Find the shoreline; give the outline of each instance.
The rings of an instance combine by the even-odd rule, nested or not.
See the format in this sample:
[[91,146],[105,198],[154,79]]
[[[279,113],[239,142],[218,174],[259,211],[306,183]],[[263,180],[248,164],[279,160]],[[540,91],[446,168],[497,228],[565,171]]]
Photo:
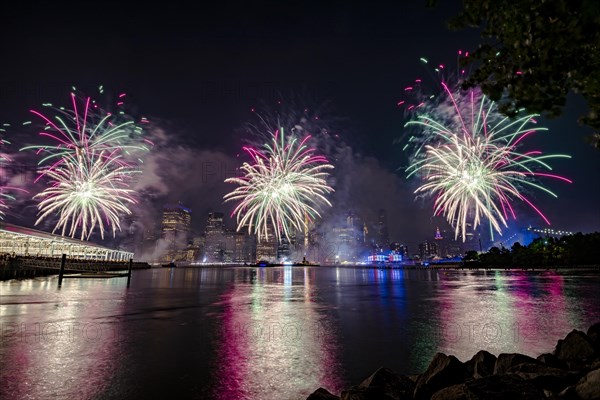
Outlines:
[[[539,273],[549,272],[566,273],[600,272],[600,265],[568,266],[542,267],[466,267],[457,265],[431,266],[402,265],[396,266],[368,265],[334,265],[336,264],[293,266],[270,266],[262,267],[254,265],[220,264],[185,265],[173,267],[164,267],[160,265],[154,265],[144,262],[135,262],[132,270],[151,269],[203,269],[230,269],[234,268],[264,270],[289,268],[294,269],[307,268],[330,268],[361,269],[387,271],[402,271],[406,270],[425,271],[435,271],[447,273],[471,271],[493,272],[497,271],[506,272],[516,272]],[[34,279],[40,277],[59,276],[56,268],[46,268],[42,267],[26,268],[0,266],[0,281],[21,280]],[[120,265],[99,271],[103,273],[118,272],[127,272],[127,266]],[[93,270],[85,271],[74,269],[66,268],[65,272],[71,274],[97,272]]]
[[587,332],[573,330],[564,338],[559,340],[552,352],[542,354],[535,358],[519,353],[502,353],[496,356],[484,350],[480,350],[468,361],[462,362],[454,356],[441,353],[436,353],[425,372],[414,375],[401,375],[386,367],[380,367],[360,383],[345,389],[338,395],[330,393],[327,389],[320,387],[308,396],[306,400],[367,400],[371,399],[392,400],[457,400],[488,399],[534,400],[551,399],[580,400],[600,399],[600,320],[588,328]]

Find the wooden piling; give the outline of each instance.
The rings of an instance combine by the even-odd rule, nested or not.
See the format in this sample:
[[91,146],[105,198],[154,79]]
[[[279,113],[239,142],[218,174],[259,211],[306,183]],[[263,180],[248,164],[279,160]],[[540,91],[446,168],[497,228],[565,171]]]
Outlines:
[[66,261],[66,254],[62,254],[61,264],[60,268],[59,277],[58,286],[61,287],[63,278]]
[[130,257],[129,264],[127,279],[127,287],[131,286],[130,285],[130,281],[131,279],[132,269],[133,259],[131,258]]

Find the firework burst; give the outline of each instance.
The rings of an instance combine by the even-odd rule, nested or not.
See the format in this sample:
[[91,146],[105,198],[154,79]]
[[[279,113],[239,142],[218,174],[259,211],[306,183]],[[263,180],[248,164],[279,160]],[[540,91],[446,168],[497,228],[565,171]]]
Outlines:
[[240,168],[244,175],[240,177],[226,179],[225,182],[239,185],[235,190],[224,196],[225,201],[239,201],[233,212],[237,217],[238,231],[247,225],[249,233],[256,233],[259,239],[268,239],[270,226],[279,241],[283,236],[289,239],[295,231],[305,231],[308,224],[320,216],[318,208],[323,205],[332,206],[325,196],[334,190],[327,184],[328,170],[333,168],[324,156],[314,155],[314,149],[307,146],[308,136],[300,141],[292,135],[287,142],[283,129],[275,131],[270,145],[266,143],[262,151],[249,147],[243,149],[252,157],[252,163],[244,163]]
[[558,196],[537,181],[542,177],[572,182],[566,178],[543,170],[553,170],[546,160],[553,158],[571,158],[560,154],[546,155],[537,150],[522,152],[518,149],[527,137],[536,132],[548,130],[535,124],[537,115],[525,115],[510,119],[498,112],[496,104],[484,96],[478,89],[464,90],[458,89],[452,90],[443,82],[444,94],[431,103],[423,102],[415,113],[416,117],[405,126],[417,128],[418,133],[410,138],[417,144],[411,165],[407,168],[408,176],[418,174],[424,182],[415,190],[416,194],[434,197],[434,215],[442,215],[455,228],[455,237],[461,236],[464,242],[467,234],[467,226],[471,223],[474,230],[484,219],[489,222],[491,234],[495,231],[501,234],[510,217],[517,219],[512,204],[515,200],[522,201],[538,213],[545,222],[550,224],[547,218],[524,193],[527,188],[542,191],[556,198]]
[[52,233],[61,230],[61,234],[75,237],[77,230],[81,229],[81,240],[87,240],[97,226],[103,239],[106,228],[110,228],[115,236],[116,230],[120,230],[120,214],[132,214],[128,206],[137,203],[133,197],[134,191],[128,188],[128,182],[135,171],[128,168],[119,163],[119,156],[101,152],[97,155],[93,152],[84,156],[66,156],[61,164],[44,172],[50,181],[50,186],[33,197],[39,199],[37,225],[48,216],[58,214],[58,221]]
[[[40,167],[40,174],[36,181],[49,171],[62,165],[67,160],[69,155],[91,155],[92,153],[105,155],[118,154],[118,163],[123,166],[132,167],[142,163],[141,154],[148,152],[153,143],[143,137],[143,129],[141,124],[148,123],[147,118],[141,118],[139,124],[122,110],[126,94],[122,93],[118,97],[116,112],[108,112],[99,107],[95,100],[85,96],[78,96],[75,90],[70,94],[72,109],[68,109],[64,107],[56,107],[49,103],[42,104],[52,112],[47,114],[36,110],[29,111],[42,120],[45,128],[38,134],[47,140],[48,144],[26,146],[20,150],[34,150],[43,157],[37,162]],[[29,120],[24,125],[32,124]],[[102,85],[99,92],[103,93]]]
[[[71,92],[72,109],[43,104],[53,112],[47,114],[34,110],[30,111],[44,122],[44,128],[39,134],[48,144],[26,146],[20,150],[34,150],[42,157],[38,163],[38,175],[36,182],[43,177],[47,179],[49,187],[33,197],[40,200],[36,225],[48,218],[59,218],[52,232],[60,231],[72,237],[81,229],[81,239],[88,239],[97,227],[103,239],[106,230],[111,229],[114,236],[120,228],[119,217],[124,214],[131,214],[129,206],[136,202],[129,187],[140,170],[143,154],[148,152],[152,143],[143,137],[143,128],[122,110],[125,94],[120,94],[116,104],[117,112],[105,112],[91,97],[79,96]],[[139,123],[148,123],[143,117]],[[101,85],[100,93],[104,92]]]

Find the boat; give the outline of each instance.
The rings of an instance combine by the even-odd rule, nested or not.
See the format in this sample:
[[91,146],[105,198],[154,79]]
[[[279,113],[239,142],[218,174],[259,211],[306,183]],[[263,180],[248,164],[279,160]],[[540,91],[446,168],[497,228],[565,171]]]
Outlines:
[[304,262],[293,263],[292,266],[319,266],[321,265],[317,263],[313,263],[306,261],[302,261]]
[[313,263],[307,260],[306,257],[303,257],[303,260],[300,262],[293,263],[290,265],[295,266],[319,266],[321,265],[317,263]]
[[260,260],[253,266],[260,267],[269,267],[274,266],[276,265],[268,261],[264,260]]

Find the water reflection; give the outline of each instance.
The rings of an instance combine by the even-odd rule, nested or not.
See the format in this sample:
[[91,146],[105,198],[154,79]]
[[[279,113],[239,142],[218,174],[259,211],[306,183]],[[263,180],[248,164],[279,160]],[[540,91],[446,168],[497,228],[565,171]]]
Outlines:
[[300,399],[322,385],[334,393],[359,381],[381,365],[402,373],[422,373],[436,352],[441,351],[466,361],[481,348],[495,353],[520,352],[535,356],[553,349],[556,341],[573,329],[584,329],[600,319],[600,305],[597,300],[600,274],[577,275],[552,272],[397,270],[346,267],[224,268],[160,268],[134,272],[131,288],[125,289],[125,279],[95,280],[66,280],[58,291],[56,278],[0,282],[0,322],[2,330],[0,345],[0,395],[1,399],[55,398],[99,398]]
[[106,280],[101,283],[82,280],[64,280],[62,289],[57,289],[56,279],[48,278],[3,284],[0,311],[2,338],[0,349],[0,387],[4,398],[25,399],[66,398],[92,398],[105,391],[113,371],[118,369],[120,356],[122,352],[120,326],[109,316],[120,312],[123,305],[124,282]]
[[215,379],[218,384],[214,392],[215,398],[223,399],[304,398],[321,385],[335,392],[340,391],[341,385],[334,328],[329,325],[320,312],[318,304],[312,301],[311,281],[314,277],[315,269],[284,267],[269,269],[258,269],[250,277],[238,275],[235,284],[223,297],[224,312],[222,326],[222,334],[217,345],[220,362]]
[[525,272],[485,271],[487,272],[451,273],[442,273],[437,297],[439,314],[434,318],[438,325],[434,336],[440,340],[435,346],[441,351],[453,354],[463,360],[469,359],[478,349],[485,349],[496,354],[503,352],[517,352],[536,356],[542,353],[552,351],[558,339],[564,337],[572,328],[586,329],[579,314],[591,313],[597,315],[598,307],[591,298],[577,299],[576,304],[569,305],[570,301],[564,290],[564,277],[557,272],[549,271],[535,273]]

